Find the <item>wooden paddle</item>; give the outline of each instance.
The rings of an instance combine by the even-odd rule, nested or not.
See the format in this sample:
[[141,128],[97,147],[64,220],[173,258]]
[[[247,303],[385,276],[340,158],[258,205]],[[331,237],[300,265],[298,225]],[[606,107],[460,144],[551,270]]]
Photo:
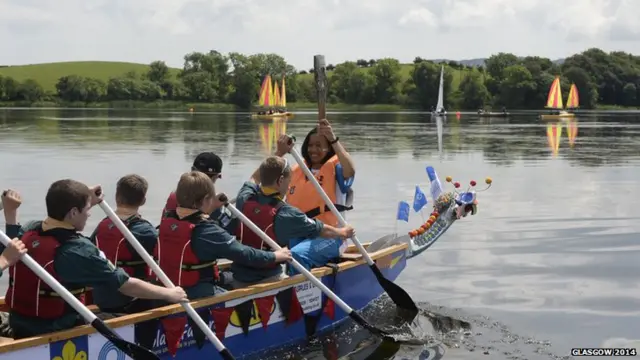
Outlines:
[[[370,324],[364,318],[341,299],[317,278],[296,260],[293,259],[288,262],[317,287],[346,313],[352,319],[357,323],[374,334],[390,341],[397,341],[389,333]],[[226,204],[227,208],[245,225],[247,226],[275,251],[282,250],[280,246],[232,204]]]
[[[159,360],[160,358],[151,351],[136,344],[128,342],[123,339],[109,327],[74,296],[65,288],[51,275],[26,253],[20,259],[24,264],[48,285],[59,295],[94,328],[115,346],[123,352],[133,359],[152,360]],[[0,242],[6,246],[12,241],[4,232],[0,231]]]
[[[153,271],[167,288],[173,288],[175,286],[135,237],[127,227],[106,202],[103,200],[98,204],[108,217],[116,226],[132,246],[145,262]],[[196,324],[203,332],[212,343],[223,359],[228,360],[235,360],[235,358],[216,336],[208,325],[198,314],[188,301],[184,303],[180,303],[190,317],[194,320]]]
[[[398,307],[408,310],[417,314],[418,308],[415,303],[406,291],[391,281],[386,279],[355,235],[352,240],[372,270],[381,286]],[[326,110],[327,82],[324,55],[316,55],[314,58],[314,75],[318,97],[318,104],[319,120],[324,119],[326,115]],[[345,226],[346,222],[335,206],[309,169],[305,163],[304,160],[296,149],[292,148],[290,152],[306,176],[312,183],[327,205],[340,222],[341,226]]]

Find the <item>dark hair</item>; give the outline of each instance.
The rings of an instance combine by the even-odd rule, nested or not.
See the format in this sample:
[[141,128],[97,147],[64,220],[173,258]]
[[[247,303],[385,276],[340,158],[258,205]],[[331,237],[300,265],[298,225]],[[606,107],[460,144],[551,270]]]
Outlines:
[[[308,146],[309,140],[311,135],[317,134],[319,128],[315,127],[307,134],[304,140],[301,147],[301,153],[307,165],[307,166],[311,166],[311,159],[308,152]],[[332,146],[330,146],[327,154],[321,161],[322,165],[325,163],[336,154]]]
[[52,183],[46,195],[46,202],[47,216],[58,221],[63,221],[67,214],[74,208],[77,208],[80,212],[85,208],[91,196],[89,188],[84,184],[74,180],[68,179],[64,179]]
[[141,206],[144,202],[148,188],[148,182],[142,176],[135,174],[124,175],[117,183],[116,192],[116,202],[122,205],[125,205],[137,207]]
[[264,160],[261,164],[259,168],[259,172],[260,180],[261,184],[267,186],[274,185],[281,176],[287,176],[291,173],[291,169],[288,165],[286,159],[276,156],[270,156]]

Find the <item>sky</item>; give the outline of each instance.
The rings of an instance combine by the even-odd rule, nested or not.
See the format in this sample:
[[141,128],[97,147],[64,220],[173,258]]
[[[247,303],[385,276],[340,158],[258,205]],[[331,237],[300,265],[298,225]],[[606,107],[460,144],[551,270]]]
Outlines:
[[558,59],[595,47],[610,51],[618,50],[640,54],[640,0],[258,0],[0,0],[0,66],[62,61],[123,61],[147,63],[163,59],[169,66],[182,67],[184,54],[193,51],[239,52],[248,54],[266,52],[278,53],[298,69],[313,68],[313,55],[324,54],[328,64],[350,60],[392,57],[409,63],[417,56],[429,59],[444,58],[458,60],[487,57],[497,52],[510,52],[520,56],[535,55]]

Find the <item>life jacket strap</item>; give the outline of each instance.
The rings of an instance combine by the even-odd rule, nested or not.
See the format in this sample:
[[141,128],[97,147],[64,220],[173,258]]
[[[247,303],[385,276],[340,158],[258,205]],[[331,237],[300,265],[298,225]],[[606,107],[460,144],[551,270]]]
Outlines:
[[195,264],[182,264],[181,268],[184,270],[189,271],[195,271],[200,270],[217,265],[217,261],[212,261],[214,262],[210,262]]
[[[50,290],[40,290],[38,295],[45,297],[61,297],[59,294],[54,291]],[[77,289],[73,290],[69,290],[69,292],[73,295],[81,295],[89,290],[85,287]]]

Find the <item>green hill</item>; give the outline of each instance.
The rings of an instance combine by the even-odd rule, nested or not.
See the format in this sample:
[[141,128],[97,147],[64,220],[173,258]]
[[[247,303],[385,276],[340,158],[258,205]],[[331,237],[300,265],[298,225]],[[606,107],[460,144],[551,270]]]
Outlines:
[[[478,70],[464,69],[466,70],[454,69],[445,66],[445,72],[449,71],[453,71],[452,89],[457,90],[462,80],[467,73],[471,71],[476,71]],[[414,66],[413,64],[401,64],[401,74],[403,83],[407,80],[409,80]],[[305,77],[312,78],[313,74],[310,73],[306,74],[301,74],[297,76],[304,78]],[[372,68],[359,68],[365,71],[370,71],[368,70]],[[331,71],[328,71],[326,75],[331,76]]]
[[[0,76],[6,76],[11,77],[18,81],[23,81],[30,78],[41,84],[46,91],[55,91],[55,86],[59,78],[64,76],[73,75],[96,78],[107,82],[109,78],[121,76],[129,72],[133,71],[140,75],[148,71],[149,66],[145,64],[121,62],[95,61],[85,61],[81,62],[61,62],[14,66],[4,67],[0,67]],[[170,68],[172,75],[175,76],[181,69]]]

